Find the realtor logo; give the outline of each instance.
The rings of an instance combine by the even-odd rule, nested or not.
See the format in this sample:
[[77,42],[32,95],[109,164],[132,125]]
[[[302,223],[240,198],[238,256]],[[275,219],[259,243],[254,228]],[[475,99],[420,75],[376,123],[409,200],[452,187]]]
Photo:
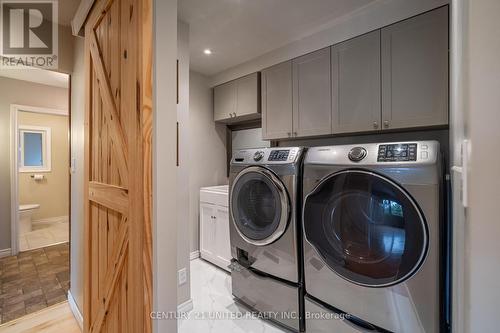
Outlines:
[[58,6],[57,0],[34,0],[30,1],[14,0],[0,0],[1,8],[1,44],[2,56],[0,64],[0,68],[15,68],[19,66],[32,66],[53,69],[57,69],[58,51]]

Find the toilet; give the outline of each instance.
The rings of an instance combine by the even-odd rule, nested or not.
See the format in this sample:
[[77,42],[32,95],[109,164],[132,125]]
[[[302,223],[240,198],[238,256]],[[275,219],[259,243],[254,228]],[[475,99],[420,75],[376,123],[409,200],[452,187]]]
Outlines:
[[20,205],[19,208],[19,215],[18,228],[19,226],[18,234],[21,235],[32,231],[32,216],[35,211],[39,209],[40,205],[38,204],[28,204],[24,205]]

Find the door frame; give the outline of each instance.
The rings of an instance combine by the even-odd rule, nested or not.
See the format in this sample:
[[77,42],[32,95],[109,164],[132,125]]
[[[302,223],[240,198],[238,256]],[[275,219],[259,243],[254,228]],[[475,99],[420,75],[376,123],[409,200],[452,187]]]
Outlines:
[[[18,234],[18,221],[19,199],[19,174],[18,170],[19,168],[18,151],[19,139],[17,134],[19,125],[18,120],[18,112],[21,111],[44,114],[48,114],[62,116],[66,116],[68,120],[68,129],[69,147],[71,147],[71,135],[70,112],[70,108],[66,109],[60,109],[40,107],[30,106],[18,104],[11,104],[10,107],[10,185],[11,211],[11,255],[16,255],[19,253]],[[70,219],[71,211],[71,202],[69,202],[68,218]],[[68,177],[71,185],[71,177],[68,170]],[[67,94],[71,95],[70,87]]]

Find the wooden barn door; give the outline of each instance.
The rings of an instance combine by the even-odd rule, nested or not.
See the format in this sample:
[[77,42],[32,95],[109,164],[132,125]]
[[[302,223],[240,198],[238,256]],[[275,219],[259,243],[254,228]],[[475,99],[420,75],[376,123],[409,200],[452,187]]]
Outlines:
[[151,307],[151,228],[150,224],[151,196],[151,37],[150,0],[96,0],[85,24],[86,108],[85,139],[86,151],[85,246],[85,283],[84,332],[103,332],[130,333],[151,332],[151,321],[149,315]]

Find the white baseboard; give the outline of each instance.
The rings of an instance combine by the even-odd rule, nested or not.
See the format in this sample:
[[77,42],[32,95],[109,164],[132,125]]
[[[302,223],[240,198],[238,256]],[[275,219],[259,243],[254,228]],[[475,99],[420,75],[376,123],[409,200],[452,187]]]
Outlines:
[[83,317],[72,295],[70,291],[68,291],[68,302],[71,310],[81,330],[83,331]]
[[43,219],[33,220],[32,223],[33,225],[48,224],[56,223],[67,222],[69,221],[69,217],[67,216],[60,216],[56,217],[52,217]]
[[11,248],[6,248],[8,249],[4,249],[0,250],[0,258],[11,256],[12,253]]
[[178,313],[185,313],[191,311],[193,308],[193,303],[192,299],[190,299],[178,305],[177,308]]
[[201,251],[197,250],[190,253],[190,260],[192,260],[196,259],[200,257],[200,252]]

